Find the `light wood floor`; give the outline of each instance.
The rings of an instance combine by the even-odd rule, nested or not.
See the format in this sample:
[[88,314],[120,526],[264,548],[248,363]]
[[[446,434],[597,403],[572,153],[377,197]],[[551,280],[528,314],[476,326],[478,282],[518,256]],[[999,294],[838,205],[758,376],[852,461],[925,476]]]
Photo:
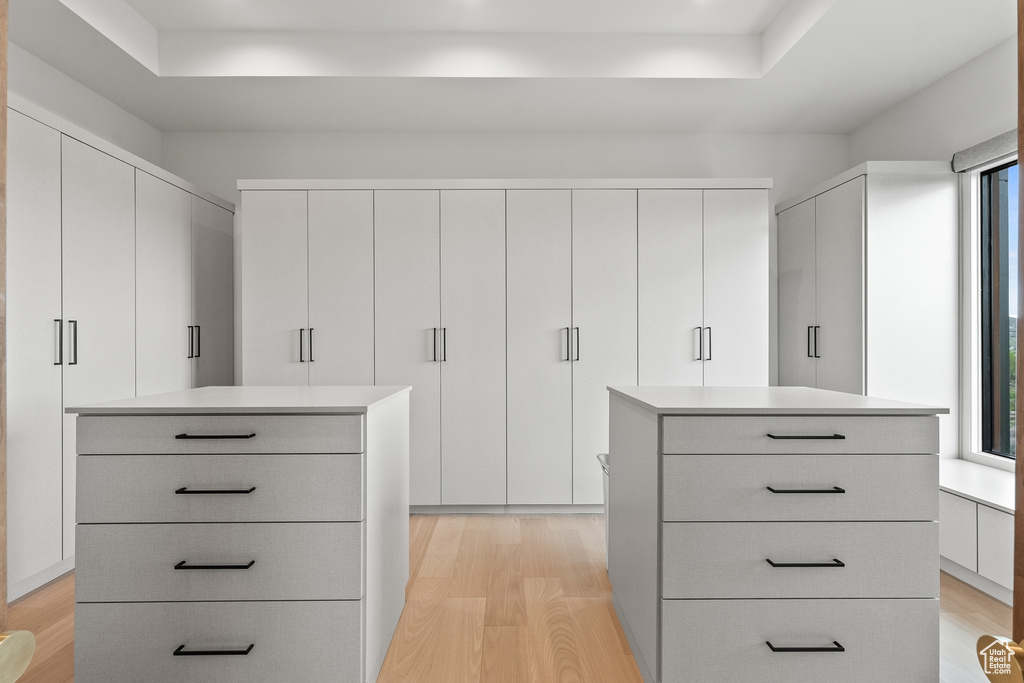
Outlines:
[[[406,606],[381,673],[380,683],[461,683],[505,681],[520,683],[574,682],[585,683],[641,681],[611,606],[610,587],[605,572],[603,518],[599,515],[529,517],[477,516],[411,517],[410,577]],[[1012,613],[1007,606],[942,573],[940,634],[941,683],[986,683],[973,648],[980,634],[1010,635]],[[66,683],[73,680],[73,574],[69,574],[11,605],[8,628],[33,630],[37,639],[37,652],[32,664],[19,683]]]

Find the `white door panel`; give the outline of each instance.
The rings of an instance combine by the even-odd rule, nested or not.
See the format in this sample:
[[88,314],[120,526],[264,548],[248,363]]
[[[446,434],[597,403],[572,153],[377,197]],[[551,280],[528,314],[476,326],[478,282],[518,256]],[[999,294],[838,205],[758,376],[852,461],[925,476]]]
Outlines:
[[816,324],[815,199],[810,199],[778,214],[778,361],[779,385],[816,387],[813,345],[813,328]]
[[196,196],[192,196],[192,235],[193,321],[197,327],[194,366],[194,387],[234,385],[234,280],[233,229],[234,215],[229,211]]

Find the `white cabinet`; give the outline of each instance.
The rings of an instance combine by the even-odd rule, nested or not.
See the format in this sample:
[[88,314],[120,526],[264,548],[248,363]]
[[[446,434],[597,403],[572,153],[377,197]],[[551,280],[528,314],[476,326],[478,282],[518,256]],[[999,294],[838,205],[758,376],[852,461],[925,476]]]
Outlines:
[[440,364],[443,342],[440,338],[440,198],[436,190],[375,191],[374,239],[375,287],[375,330],[376,382],[381,385],[412,384],[410,416],[410,505],[441,505],[441,450]]
[[[128,164],[64,135],[62,142],[62,264],[63,310],[66,321],[63,397],[66,405],[112,400],[135,395],[135,169]],[[64,558],[74,554],[75,436],[73,416],[66,416],[64,422],[64,539]]]
[[193,375],[191,387],[234,385],[234,264],[233,231],[234,214],[225,208],[192,194],[191,201],[191,229],[192,315],[195,338],[193,350]]
[[978,571],[978,507],[975,502],[940,490],[939,496],[940,508],[940,555],[949,559],[972,571]]
[[942,557],[1008,589],[1013,590],[1014,550],[1014,515],[946,491],[940,491],[940,553]]
[[573,504],[601,504],[603,495],[602,471],[595,455],[608,449],[608,417],[607,386],[636,385],[637,381],[637,194],[636,190],[598,189],[573,190],[573,321],[572,349],[573,365]]
[[551,189],[547,190],[508,190],[506,200],[507,262],[507,442],[508,504],[571,504],[573,495],[572,372],[569,343],[572,315],[572,190]]
[[768,378],[768,223],[767,190],[752,189],[719,189],[711,190],[639,190],[638,242],[639,246],[639,385],[739,386],[766,385]]
[[62,361],[67,358],[61,341],[64,335],[61,280],[61,133],[20,113],[9,110],[8,128],[7,285],[7,504],[8,586],[12,587],[62,560]]
[[945,163],[868,162],[798,197],[777,205],[779,290],[779,384],[801,385],[948,407],[952,413],[941,417],[941,453],[958,451],[959,292],[958,287],[958,180]]

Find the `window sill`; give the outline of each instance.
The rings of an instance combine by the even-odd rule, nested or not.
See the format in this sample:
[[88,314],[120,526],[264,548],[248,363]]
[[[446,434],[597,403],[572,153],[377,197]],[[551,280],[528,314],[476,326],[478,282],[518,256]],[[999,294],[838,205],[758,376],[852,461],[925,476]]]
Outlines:
[[1015,476],[1013,472],[1000,468],[963,459],[946,458],[939,461],[939,489],[975,502],[1013,515],[1015,507]]

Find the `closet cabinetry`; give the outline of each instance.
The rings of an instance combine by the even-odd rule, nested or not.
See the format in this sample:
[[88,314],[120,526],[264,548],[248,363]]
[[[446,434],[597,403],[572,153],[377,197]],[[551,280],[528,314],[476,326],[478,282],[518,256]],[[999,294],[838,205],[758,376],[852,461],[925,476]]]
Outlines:
[[[9,109],[8,326],[8,591],[12,600],[72,568],[74,551],[75,465],[74,417],[63,415],[63,406],[135,396],[138,382],[154,391],[180,384],[187,389],[193,381],[185,354],[192,296],[190,240],[192,200],[211,203],[169,183],[173,177],[46,114],[28,114]],[[217,206],[228,247],[220,250],[218,269],[231,272],[231,211]],[[231,381],[231,343],[219,355],[227,359],[227,381]],[[217,347],[215,335],[204,346]]]
[[959,344],[958,315],[958,181],[946,164],[934,162],[867,162],[799,197],[778,204],[778,256],[779,384],[799,385],[951,407],[951,414],[940,417],[942,454],[955,452],[959,446],[957,427]]

